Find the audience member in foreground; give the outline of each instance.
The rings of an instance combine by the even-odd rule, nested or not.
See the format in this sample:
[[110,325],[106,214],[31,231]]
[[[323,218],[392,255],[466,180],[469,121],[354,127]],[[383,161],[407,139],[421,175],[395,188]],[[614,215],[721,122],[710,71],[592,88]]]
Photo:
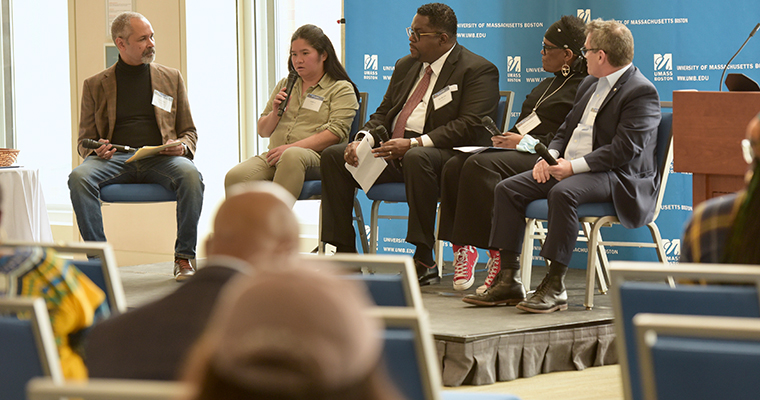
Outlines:
[[587,24],[585,45],[582,50],[587,60],[589,76],[579,86],[574,106],[548,147],[558,164],[552,166],[542,159],[531,170],[509,178],[496,185],[490,246],[501,250],[502,270],[512,270],[510,274],[502,274],[486,292],[494,289],[520,299],[525,292],[517,272],[526,222],[525,210],[533,200],[548,199],[548,233],[540,255],[551,262],[549,271],[532,295],[517,304],[517,308],[528,312],[547,313],[568,308],[564,279],[578,236],[577,206],[581,203],[612,202],[622,225],[629,229],[639,227],[653,220],[658,185],[655,153],[658,127],[661,117],[658,93],[654,85],[633,65],[634,43],[631,33],[625,25],[615,21],[594,20]]
[[[66,379],[87,379],[87,372],[85,365],[70,336],[90,327],[94,321],[107,315],[108,311],[104,292],[74,266],[66,260],[59,258],[54,250],[37,247],[18,248],[12,251],[0,247],[0,297],[40,297],[45,300],[57,346],[63,374]],[[2,199],[2,188],[0,188],[0,203]],[[0,220],[3,213],[0,209]]]
[[745,159],[750,166],[746,176],[747,187],[740,192],[711,199],[697,206],[683,236],[681,252],[681,262],[745,264],[760,264],[760,247],[757,239],[760,235],[760,163],[758,159],[760,152],[760,113],[748,125],[745,139],[742,143]]
[[298,236],[298,222],[290,209],[296,200],[279,185],[269,182],[242,184],[231,190],[229,196],[219,208],[214,221],[214,232],[206,241],[207,261],[197,274],[171,294],[162,299],[96,325],[89,336],[86,345],[86,361],[91,377],[108,378],[172,380],[178,378],[182,363],[188,351],[204,329],[216,299],[222,288],[232,277],[241,274],[251,275],[262,269],[275,269],[290,263],[290,258],[297,256]]
[[198,387],[194,400],[266,399],[299,400],[330,399],[355,400],[402,399],[386,374],[382,356],[381,323],[363,313],[370,304],[367,293],[358,282],[339,278],[328,271],[319,271],[303,266],[264,274],[251,279],[242,279],[228,285],[215,308],[214,317],[191,355],[185,379]]

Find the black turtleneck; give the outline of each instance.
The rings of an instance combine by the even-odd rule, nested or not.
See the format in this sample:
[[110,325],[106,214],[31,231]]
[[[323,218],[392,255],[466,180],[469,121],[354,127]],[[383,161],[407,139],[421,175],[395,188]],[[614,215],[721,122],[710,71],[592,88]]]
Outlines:
[[116,121],[111,143],[130,146],[136,148],[148,145],[162,145],[162,138],[156,120],[154,108],[152,104],[153,93],[150,74],[150,64],[144,64],[137,66],[128,65],[120,57],[115,68],[117,88]]

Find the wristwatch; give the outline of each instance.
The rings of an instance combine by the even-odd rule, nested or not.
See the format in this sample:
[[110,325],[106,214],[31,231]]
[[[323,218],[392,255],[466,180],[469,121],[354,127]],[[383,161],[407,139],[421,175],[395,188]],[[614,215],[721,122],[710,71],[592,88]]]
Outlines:
[[420,146],[420,142],[418,138],[411,138],[410,141],[410,149]]

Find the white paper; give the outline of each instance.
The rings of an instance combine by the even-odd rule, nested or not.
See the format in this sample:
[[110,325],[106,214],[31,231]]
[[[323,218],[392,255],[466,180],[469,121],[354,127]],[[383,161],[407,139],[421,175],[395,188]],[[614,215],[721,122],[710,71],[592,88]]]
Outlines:
[[167,112],[171,112],[171,109],[173,101],[172,97],[162,93],[158,90],[154,90],[154,93],[152,101],[152,105],[153,105]]
[[529,133],[535,128],[541,124],[541,121],[535,111],[527,117],[515,125],[515,126],[520,134],[524,135]]
[[365,135],[356,149],[358,160],[358,168],[346,163],[346,168],[352,175],[362,189],[366,192],[371,188],[379,176],[387,166],[387,162],[382,158],[376,158],[371,151],[371,147],[368,140],[371,135]]
[[461,152],[475,154],[482,152],[486,150],[496,150],[511,151],[515,151],[516,149],[496,147],[490,146],[492,147],[484,146],[461,146],[459,147],[454,147],[453,149]]

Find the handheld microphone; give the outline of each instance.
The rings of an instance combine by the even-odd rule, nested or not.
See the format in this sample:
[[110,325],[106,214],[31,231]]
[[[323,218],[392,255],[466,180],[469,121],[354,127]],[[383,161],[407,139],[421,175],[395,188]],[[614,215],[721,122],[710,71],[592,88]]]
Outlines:
[[[90,139],[84,139],[82,142],[82,147],[90,149],[96,149],[107,143],[97,141]],[[118,151],[116,152],[133,153],[137,150],[128,146],[114,144],[110,145]]]
[[287,80],[285,93],[287,98],[281,103],[280,103],[277,115],[281,117],[289,101],[289,98],[296,81],[298,77],[298,73],[295,71],[290,71]]
[[481,120],[484,126],[492,136],[502,135],[498,128],[490,116],[484,116]]
[[549,165],[557,165],[558,163],[556,160],[550,153],[544,144],[538,142],[535,146],[535,151],[545,160],[546,160]]
[[389,137],[388,132],[384,125],[380,125],[371,129],[369,132],[373,139],[374,143],[374,147],[379,146],[381,142],[386,142],[390,140]]
[[750,38],[754,36],[756,32],[760,29],[760,23],[758,23],[751,32],[747,39],[746,39],[737,52],[733,55],[724,68],[719,82],[719,91],[723,91],[722,90],[723,79],[728,67],[735,57],[739,54]]

